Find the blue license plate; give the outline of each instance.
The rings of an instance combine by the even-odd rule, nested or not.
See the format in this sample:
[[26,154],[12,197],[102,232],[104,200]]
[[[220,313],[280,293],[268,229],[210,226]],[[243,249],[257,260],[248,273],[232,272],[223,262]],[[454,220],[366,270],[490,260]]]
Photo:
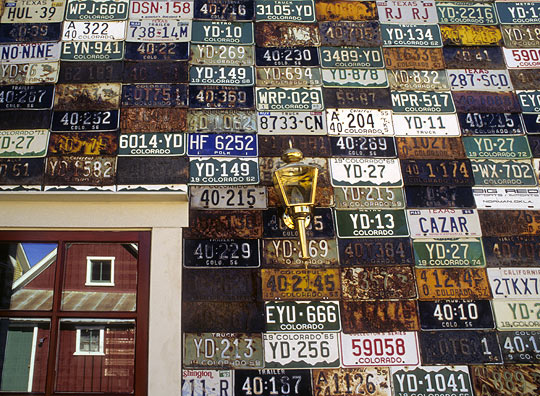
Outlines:
[[194,133],[189,135],[188,140],[188,156],[223,156],[246,157],[257,157],[258,153],[257,147],[257,139],[255,134],[210,134]]
[[189,43],[185,42],[177,42],[179,43],[169,42],[158,43],[150,42],[126,42],[125,47],[125,60],[169,60],[173,61],[180,60],[189,60]]
[[121,107],[187,107],[188,103],[187,92],[188,88],[187,84],[124,84],[122,88],[122,92]]
[[23,23],[13,24],[9,23],[7,24],[0,24],[0,42],[4,43],[23,42],[28,42],[59,41],[61,33],[61,23]]

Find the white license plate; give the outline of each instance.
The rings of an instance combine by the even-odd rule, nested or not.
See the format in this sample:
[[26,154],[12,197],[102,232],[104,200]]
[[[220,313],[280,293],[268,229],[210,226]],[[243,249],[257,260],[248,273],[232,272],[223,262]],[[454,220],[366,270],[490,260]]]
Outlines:
[[323,332],[313,333],[272,333],[268,332],[263,334],[265,364],[265,368],[308,368],[331,367],[339,367],[339,350],[338,333]]
[[261,135],[300,135],[304,134],[311,135],[327,135],[327,129],[326,120],[324,112],[307,112],[301,111],[299,112],[258,112],[257,117],[257,121],[258,127],[257,132]]
[[106,22],[98,21],[89,22],[85,21],[65,21],[63,27],[62,41],[109,41],[124,40],[126,36],[126,21],[110,21]]
[[34,63],[20,64],[4,64],[0,65],[0,85],[21,84],[30,84],[53,83],[57,83],[60,65],[60,62],[55,62]]
[[473,91],[471,90],[496,92],[513,91],[513,87],[507,70],[466,69],[453,69],[447,71],[450,84],[450,89],[453,91]]
[[405,1],[383,0],[381,1],[377,1],[377,6],[380,22],[401,23],[438,23],[438,18],[435,1]]
[[327,109],[328,135],[383,135],[390,136],[394,135],[394,130],[392,120],[392,111],[388,110],[360,109],[343,109]]
[[132,20],[128,21],[126,37],[126,41],[131,42],[189,42],[191,38],[192,21],[187,21],[164,19],[154,19],[152,20]]
[[331,68],[329,69],[322,69],[323,86],[328,87],[336,87],[383,88],[388,87],[388,81],[385,69],[353,69]]
[[182,396],[213,396],[230,395],[234,394],[232,375],[232,370],[186,370],[182,370]]
[[61,51],[61,42],[56,42],[54,43],[32,43],[8,44],[0,45],[0,60],[2,65],[8,63],[12,64],[29,63],[50,62],[59,60]]
[[352,158],[330,158],[330,169],[332,181],[332,185],[337,187],[342,186],[389,186],[400,187],[403,183],[401,175],[400,164],[398,159],[362,158]]
[[488,268],[487,271],[489,281],[494,299],[506,298],[517,299],[531,299],[538,300],[540,297],[540,268]]
[[132,0],[130,3],[129,19],[159,19],[163,18],[172,19],[193,19],[193,11],[194,5],[193,0],[173,1],[155,0],[151,1],[143,0]]
[[421,114],[413,114],[409,115],[401,114],[393,114],[393,120],[395,127],[395,136],[459,136],[461,135],[458,118],[455,114],[443,114],[439,115]]
[[430,209],[417,210],[409,209],[407,212],[410,234],[411,238],[455,237],[462,237],[481,236],[481,231],[479,218],[476,210],[466,209],[442,209],[438,210]]
[[66,5],[66,1],[62,0],[46,0],[34,1],[8,0],[4,4],[4,11],[0,20],[0,23],[49,23],[62,22],[64,17],[64,12]]
[[540,208],[540,189],[532,187],[524,187],[520,188],[510,187],[473,187],[472,190],[477,209],[492,209],[503,210],[518,209],[522,210],[529,209],[535,209]]
[[414,366],[420,364],[418,342],[416,332],[393,332],[391,333],[371,333],[349,334],[341,333],[341,345],[342,367],[370,366]]
[[190,204],[192,209],[230,209],[234,210],[241,209],[267,209],[267,199],[266,188],[263,186],[190,186]]
[[36,157],[43,157],[46,155],[50,132],[45,129],[39,129],[37,130],[8,130],[0,131],[0,158]]
[[532,48],[512,49],[503,47],[503,52],[506,65],[509,69],[516,68],[531,68],[535,69],[540,67],[540,48]]
[[536,329],[540,328],[540,302],[524,300],[502,300],[494,299],[492,303],[496,321],[497,330],[521,330]]

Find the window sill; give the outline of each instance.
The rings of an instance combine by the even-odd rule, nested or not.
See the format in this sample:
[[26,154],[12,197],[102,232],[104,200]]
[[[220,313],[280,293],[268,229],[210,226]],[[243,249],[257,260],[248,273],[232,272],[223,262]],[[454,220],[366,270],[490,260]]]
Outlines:
[[116,285],[113,283],[95,283],[87,282],[86,281],[85,286],[92,287],[113,287]]
[[74,352],[73,355],[76,356],[105,356],[105,353],[101,352]]

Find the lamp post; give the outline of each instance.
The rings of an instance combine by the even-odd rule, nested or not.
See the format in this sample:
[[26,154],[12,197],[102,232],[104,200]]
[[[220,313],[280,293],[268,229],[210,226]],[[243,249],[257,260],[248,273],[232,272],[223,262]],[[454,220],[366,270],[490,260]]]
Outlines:
[[297,229],[299,234],[301,249],[301,258],[305,260],[310,258],[308,251],[306,232],[306,228],[309,224],[311,220],[311,209],[314,205],[319,169],[317,166],[308,164],[301,162],[303,155],[301,151],[292,147],[283,152],[282,159],[287,163],[273,172],[273,181],[275,189],[285,210],[283,214],[283,220],[287,227],[291,229]]

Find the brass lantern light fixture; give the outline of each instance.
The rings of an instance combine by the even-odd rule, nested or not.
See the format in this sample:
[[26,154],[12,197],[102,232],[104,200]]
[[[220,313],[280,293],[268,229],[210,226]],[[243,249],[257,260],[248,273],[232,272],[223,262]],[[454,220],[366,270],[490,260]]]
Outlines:
[[292,147],[283,152],[282,159],[287,163],[273,172],[273,181],[275,189],[280,198],[281,202],[285,209],[282,218],[287,227],[291,229],[297,229],[299,234],[301,249],[301,258],[305,260],[309,258],[306,233],[306,229],[309,225],[311,220],[311,210],[315,202],[315,197],[319,170],[318,166],[302,163],[303,155],[301,151]]

